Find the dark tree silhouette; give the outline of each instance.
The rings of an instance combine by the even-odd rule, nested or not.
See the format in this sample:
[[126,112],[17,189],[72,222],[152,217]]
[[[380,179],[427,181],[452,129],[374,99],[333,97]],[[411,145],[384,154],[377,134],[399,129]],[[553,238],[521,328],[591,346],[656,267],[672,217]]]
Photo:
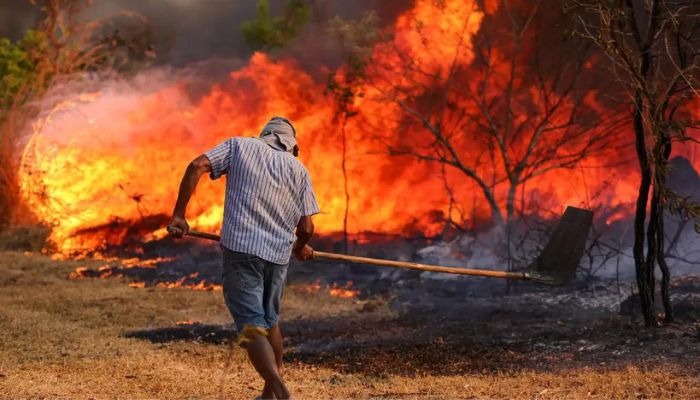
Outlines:
[[[698,126],[687,110],[689,101],[698,98],[697,83],[700,71],[700,5],[695,2],[663,0],[590,0],[570,0],[567,5],[576,17],[578,34],[598,46],[611,62],[610,69],[626,93],[631,108],[635,146],[641,174],[641,180],[637,199],[634,226],[634,256],[637,281],[645,323],[650,326],[658,325],[654,304],[655,277],[654,270],[657,264],[661,272],[661,290],[665,322],[673,322],[673,312],[669,296],[670,272],[666,261],[664,240],[664,209],[694,217],[698,216],[698,207],[670,191],[666,184],[669,158],[673,142],[689,142],[686,129]],[[648,206],[650,216],[645,230]]]

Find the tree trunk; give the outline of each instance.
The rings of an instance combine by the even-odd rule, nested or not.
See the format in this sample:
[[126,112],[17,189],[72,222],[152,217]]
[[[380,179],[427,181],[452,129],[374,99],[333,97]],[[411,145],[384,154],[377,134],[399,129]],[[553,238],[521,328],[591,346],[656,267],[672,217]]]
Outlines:
[[[673,311],[669,293],[670,277],[670,271],[666,262],[665,255],[665,247],[664,214],[663,201],[660,201],[659,212],[657,216],[657,261],[662,274],[661,283],[661,296],[664,309],[664,322],[669,323],[673,322]],[[657,164],[656,170],[658,191],[665,187],[668,161],[672,150],[672,143],[667,131],[663,130],[660,134],[660,142],[662,150],[659,153],[661,159]]]
[[506,222],[509,223],[512,221],[515,213],[515,209],[516,193],[518,184],[516,180],[516,182],[511,182],[508,193],[507,197],[506,208],[507,213],[506,218]]
[[[654,265],[656,257],[655,227],[657,222],[653,220],[657,216],[658,208],[658,198],[656,194],[656,184],[652,204],[650,223],[650,232],[645,232],[646,209],[649,198],[649,193],[652,180],[652,171],[648,154],[645,134],[647,129],[653,129],[653,114],[645,100],[645,89],[649,86],[645,83],[634,89],[634,103],[633,124],[635,136],[635,147],[640,167],[641,178],[636,207],[634,226],[634,244],[633,251],[638,289],[643,317],[647,326],[656,326],[657,322],[654,301]],[[640,48],[640,57],[639,74],[645,81],[649,79],[653,68],[653,59],[650,50],[650,44],[646,40],[652,39],[656,25],[655,21],[658,16],[658,1],[654,0],[649,21],[645,35],[647,39],[641,39],[642,34],[637,30],[638,44]],[[628,0],[627,4],[629,16],[632,20],[631,24],[635,29],[639,29],[634,21],[635,15],[633,4]],[[647,259],[645,261],[644,246],[645,235],[650,235],[648,242],[649,246]],[[648,132],[652,135],[657,132]]]
[[670,284],[670,271],[666,262],[665,256],[664,245],[665,240],[663,232],[664,226],[664,214],[662,209],[658,216],[659,234],[657,238],[658,243],[657,246],[659,252],[658,255],[658,261],[659,267],[662,273],[661,284],[661,296],[664,309],[664,323],[671,323],[674,321],[673,310],[670,298],[669,288]]
[[21,200],[19,176],[18,174],[19,166],[14,156],[23,150],[18,147],[19,135],[18,123],[20,111],[18,107],[14,106],[6,111],[5,119],[0,122],[0,230],[9,225],[16,223],[16,219],[17,213]]
[[[512,228],[515,204],[517,185],[517,181],[515,182],[511,181],[507,196],[506,207],[506,219],[505,223],[506,233],[507,257],[507,271],[513,271],[513,249]],[[506,295],[511,292],[514,282],[509,281],[508,279],[506,289]]]
[[349,207],[350,197],[348,185],[347,162],[347,137],[346,132],[347,118],[347,112],[343,118],[341,130],[342,140],[342,160],[341,164],[343,176],[344,186],[345,204],[343,220],[343,252],[347,254],[349,251],[348,228]]
[[506,208],[506,235],[508,250],[508,260],[507,267],[508,271],[513,271],[512,258],[513,253],[512,234],[512,228],[515,211],[515,206],[517,186],[517,181],[511,182],[508,193],[507,197]]
[[492,219],[496,225],[503,227],[505,224],[504,218],[499,206],[492,191],[486,186],[480,185],[487,201],[491,209],[491,213]]
[[646,326],[652,326],[656,325],[656,318],[654,310],[653,295],[653,287],[649,286],[650,279],[649,275],[654,271],[649,271],[648,265],[645,261],[644,252],[645,227],[646,211],[651,183],[651,170],[646,149],[643,118],[643,105],[641,94],[635,95],[633,121],[635,136],[635,146],[641,174],[641,180],[636,205],[634,225],[634,245],[633,250],[637,283],[639,292],[642,311]]
[[[647,272],[647,286],[650,291],[652,310],[655,316],[655,277],[654,272],[657,259],[658,250],[657,246],[658,244],[657,237],[660,233],[658,230],[660,194],[656,179],[653,179],[652,198],[651,198],[649,218],[646,235],[647,243],[647,249],[645,267],[644,267]],[[650,169],[650,174],[655,176],[657,171]]]

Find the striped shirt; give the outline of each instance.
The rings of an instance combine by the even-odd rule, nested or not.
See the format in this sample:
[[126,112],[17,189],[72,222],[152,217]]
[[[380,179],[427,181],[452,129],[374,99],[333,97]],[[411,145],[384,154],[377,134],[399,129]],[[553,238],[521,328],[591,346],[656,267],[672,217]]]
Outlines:
[[206,152],[205,156],[210,160],[212,168],[210,176],[213,181],[223,175],[227,175],[223,223],[221,231],[221,245],[233,251],[251,254],[276,264],[288,264],[295,236],[295,229],[301,217],[316,214],[319,210],[308,172],[302,163],[290,153],[273,149],[259,138],[245,138],[237,137],[229,139]]

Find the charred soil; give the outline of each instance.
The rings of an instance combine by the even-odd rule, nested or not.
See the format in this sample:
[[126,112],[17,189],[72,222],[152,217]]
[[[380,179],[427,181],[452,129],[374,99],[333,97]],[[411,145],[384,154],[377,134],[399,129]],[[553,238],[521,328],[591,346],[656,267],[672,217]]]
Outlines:
[[[505,296],[500,287],[473,280],[436,280],[414,275],[390,276],[354,273],[360,293],[352,298],[331,297],[326,280],[317,284],[316,277],[325,275],[341,281],[349,266],[337,266],[333,274],[323,265],[296,266],[284,300],[282,329],[286,336],[285,375],[294,394],[302,398],[583,398],[700,398],[700,333],[696,312],[700,304],[691,294],[699,292],[697,280],[679,281],[677,304],[683,304],[680,323],[656,329],[645,329],[633,315],[619,315],[620,292],[608,284],[550,289],[524,286]],[[107,279],[67,279],[80,266],[97,270],[102,261],[55,261],[43,256],[8,252],[0,254],[0,324],[0,397],[191,398],[254,397],[262,384],[240,349],[228,346],[235,333],[219,292],[148,286],[144,288],[128,287],[129,275]]]

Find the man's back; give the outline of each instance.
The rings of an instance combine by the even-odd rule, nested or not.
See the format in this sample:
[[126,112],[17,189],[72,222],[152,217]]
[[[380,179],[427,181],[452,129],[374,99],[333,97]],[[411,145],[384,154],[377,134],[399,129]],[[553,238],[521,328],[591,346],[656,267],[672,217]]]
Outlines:
[[239,331],[238,342],[245,347],[252,364],[265,381],[261,398],[288,399],[290,394],[280,374],[283,356],[283,339],[279,326],[280,306],[286,279],[289,259],[292,252],[301,261],[313,259],[313,250],[308,244],[313,234],[314,227],[311,217],[318,209],[307,171],[296,158],[299,152],[295,128],[289,120],[283,117],[273,117],[266,123],[258,139],[244,138],[230,139],[192,160],[183,175],[168,232],[175,237],[183,237],[189,230],[189,225],[185,219],[187,205],[201,177],[208,172],[213,180],[227,174],[226,194],[221,243],[223,247],[222,285],[225,302]]
[[221,244],[231,250],[255,255],[268,261],[278,264],[286,264],[289,260],[294,239],[294,230],[301,216],[316,214],[318,209],[308,173],[303,165],[291,153],[273,149],[264,141],[257,138],[238,138],[230,139],[212,149],[205,154],[211,163],[211,179],[217,179],[223,174],[227,175],[226,195],[223,219]]

